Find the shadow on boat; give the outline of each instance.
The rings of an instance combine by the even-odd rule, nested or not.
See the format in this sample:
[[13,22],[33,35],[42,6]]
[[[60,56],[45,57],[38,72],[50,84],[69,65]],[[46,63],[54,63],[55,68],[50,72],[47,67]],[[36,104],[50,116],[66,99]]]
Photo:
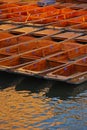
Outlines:
[[0,90],[6,89],[6,88],[14,86],[22,80],[24,78],[21,76],[17,75],[5,72],[0,71]]
[[53,85],[46,94],[46,96],[50,98],[58,97],[62,100],[66,100],[71,98],[69,97],[75,97],[79,94],[85,91],[86,89],[87,91],[87,82],[84,83],[79,85],[73,85],[63,82],[55,82]]

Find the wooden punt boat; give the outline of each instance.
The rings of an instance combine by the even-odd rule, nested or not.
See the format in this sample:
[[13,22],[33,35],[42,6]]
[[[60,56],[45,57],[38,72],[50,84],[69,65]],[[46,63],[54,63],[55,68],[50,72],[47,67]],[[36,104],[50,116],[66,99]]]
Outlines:
[[[33,12],[39,13],[40,12],[44,12],[48,10],[52,11],[54,8],[58,8],[56,9],[67,7],[73,7],[78,5],[74,3],[75,4],[71,3],[57,3],[53,5],[43,7],[42,9],[42,7],[38,7],[37,4],[30,4],[22,2],[17,2],[19,3],[14,3],[4,4],[0,6],[0,9],[2,9],[2,13],[4,8],[4,12],[8,13],[9,12],[13,12],[11,13],[16,12],[18,12],[18,9],[20,11],[24,11],[30,9],[36,9],[32,12],[35,13]],[[81,6],[83,8],[85,7],[81,4],[78,6]],[[52,10],[51,8],[52,6]]]
[[[18,10],[20,11],[16,11],[11,11],[11,8],[10,11],[5,11],[7,12],[9,13],[2,13],[2,16],[0,16],[1,19],[5,19],[9,18],[7,19],[14,18],[14,20],[15,21],[16,19],[16,22],[22,22],[27,19],[27,21],[36,19],[40,19],[41,17],[41,19],[48,16],[52,16],[62,14],[68,13],[72,11],[73,13],[74,10],[70,8],[65,8],[63,7],[58,9],[53,6],[49,6],[45,7],[42,7],[44,8],[39,7],[35,9],[31,10],[27,9],[27,8],[26,6],[25,10],[22,11],[22,9],[21,10],[19,9],[21,8],[23,7],[19,7],[18,8],[18,9],[16,8]],[[13,17],[17,17],[15,18]],[[37,13],[39,14],[36,14]]]
[[[15,20],[15,16],[17,19],[17,17],[23,21],[22,19],[26,19],[24,18],[28,19],[29,18],[30,20],[30,16],[32,19],[32,16],[36,17],[37,16],[38,17],[39,16],[40,18],[41,13],[43,17],[44,16],[44,12],[47,16],[49,14],[47,13],[46,12],[50,12],[50,11],[53,13],[48,13],[50,14],[51,14],[51,15],[55,13],[55,11],[57,12],[58,15],[58,12],[60,11],[52,6],[40,7],[39,7],[35,5],[24,5],[26,6],[21,6],[20,8],[20,6],[15,8],[11,8],[7,10],[1,10],[1,14],[0,19],[2,19],[2,20],[14,18]],[[58,11],[57,11],[56,10],[58,10]],[[38,15],[37,14],[38,12]]]
[[[70,8],[55,9],[57,8],[51,7],[50,6],[47,10],[47,11],[44,9],[45,10],[44,12],[46,13],[42,13],[36,14],[33,12],[33,16],[32,13],[28,12],[22,14],[22,12],[12,13],[11,15],[11,13],[7,15],[8,14],[5,14],[1,16],[0,15],[0,19],[4,20],[6,19],[10,19],[15,22],[20,22],[18,23],[22,22],[20,23],[31,21],[31,22],[33,21],[35,23],[39,23],[37,22],[42,23],[42,22],[44,23],[45,21],[45,24],[50,21],[51,22],[65,19],[78,16],[84,14],[86,14],[87,12],[85,9],[77,11],[78,10],[74,10]],[[47,17],[49,16],[49,18],[45,18]],[[52,16],[57,15],[54,17]],[[44,8],[45,8],[45,7],[42,7]],[[50,10],[51,10],[52,10],[51,12]],[[54,9],[52,9],[51,8],[52,8]],[[35,20],[37,21],[34,21]]]
[[[82,21],[75,20],[81,16],[73,18],[63,20],[56,22],[54,22],[47,24],[46,23],[46,27],[50,28],[59,29],[64,29],[71,30],[71,27],[77,26],[77,25],[86,23],[84,20],[84,15]],[[73,29],[73,31],[74,31],[74,30]]]
[[14,45],[17,45],[24,42],[28,42],[29,44],[29,41],[34,40],[35,40],[35,36],[34,38],[33,36],[28,34],[18,35],[14,35],[10,33],[4,32],[0,32],[0,49]]
[[[10,19],[15,22],[21,22],[32,21],[42,19],[47,17],[51,17],[57,15],[65,14],[65,11],[67,13],[73,11],[72,9],[68,8],[57,9],[53,7],[50,7],[46,9],[48,10],[44,9],[44,13],[43,10],[43,8],[46,8],[44,7],[40,9],[41,10],[43,11],[38,12],[40,13],[36,13],[32,12],[34,13],[28,11],[24,12],[19,12],[4,14],[3,13],[1,17],[0,15],[0,19],[4,19],[4,20],[8,18],[9,19]],[[50,10],[48,9],[50,8]]]
[[[68,64],[72,61],[75,60],[80,57],[87,55],[87,51],[86,49],[87,45],[85,46],[81,46],[81,47],[69,50],[66,52],[61,53],[57,53],[48,57],[44,58],[30,64],[26,65],[23,65],[25,66],[19,68],[13,71],[15,71],[15,72],[24,74],[29,75],[37,76],[45,78],[49,78],[47,75],[48,72],[52,72],[54,70],[62,67],[67,64]],[[4,65],[3,60],[2,63],[0,62],[0,67],[1,65],[1,64]],[[72,56],[71,54],[72,52]]]
[[[57,14],[62,13],[63,13],[64,9],[62,9],[66,7],[63,3],[62,7],[60,3],[57,3],[55,7],[55,4],[53,5],[48,6],[44,7],[38,7],[38,6],[34,4],[30,5],[24,5],[23,7],[23,3],[21,7],[20,5],[20,3],[18,7],[13,7],[4,9],[4,11],[2,8],[1,13],[3,16],[0,16],[0,18],[8,18],[12,16],[12,17],[15,16],[17,17],[18,15],[20,18],[20,14],[23,15],[40,13],[49,12],[50,15],[54,14],[53,15],[57,12]],[[70,11],[72,9],[66,9],[66,11]],[[5,14],[6,12],[6,16]],[[69,4],[70,6],[70,3]]]
[[84,57],[84,58],[80,60],[65,66],[62,68],[56,70],[48,74],[48,77],[56,80],[64,81],[68,83],[75,84],[79,84],[84,82],[87,81],[87,57]]
[[[42,43],[45,44],[44,41],[45,42],[49,42],[51,44],[48,44],[40,46],[41,45],[37,42],[39,45],[37,46],[38,45],[34,45],[35,44],[37,43],[32,42],[34,43],[30,43],[27,45],[26,44],[26,43],[13,46],[4,48],[0,50],[0,60],[2,60],[6,59],[10,56],[20,56],[20,55],[24,57],[28,57],[30,58],[34,57],[43,58],[47,56],[51,55],[55,53],[58,53],[66,51],[66,49],[68,50],[72,48],[76,48],[82,46],[82,45],[77,42],[76,42],[72,40],[73,41],[55,42],[50,42],[51,39],[47,40],[41,41],[39,41],[42,45]],[[33,60],[37,60],[37,58],[35,59]],[[31,45],[33,44],[33,45],[33,46]]]
[[[79,22],[79,19],[82,19],[83,22],[83,17],[84,17],[84,20],[86,16],[83,16],[84,15],[87,13],[87,10],[86,9],[81,9],[81,10],[72,10],[71,12],[67,12],[67,11],[65,13],[61,13],[62,14],[56,15],[56,16],[48,17],[48,18],[42,18],[43,19],[35,20],[30,22],[31,22],[36,24],[37,23],[37,24],[47,24],[47,23],[52,23],[52,22],[59,22],[60,20],[66,20],[72,18],[70,21],[70,22],[75,23],[76,22],[76,23]],[[76,20],[74,19],[76,17],[77,19]],[[83,16],[82,18],[81,15]],[[80,16],[78,17],[78,16]],[[76,22],[76,21],[78,21]],[[81,17],[81,18],[80,17]],[[73,21],[74,20],[74,21]],[[81,22],[81,21],[80,22]]]
[[34,22],[34,23],[39,22],[39,23],[42,22],[45,24],[49,22],[55,22],[55,21],[67,19],[75,17],[86,14],[87,12],[87,10],[85,9],[78,10],[74,10],[70,8],[63,8],[59,10],[59,13],[55,13],[55,16],[51,16],[47,18],[42,18],[41,20],[35,21]]
[[[22,11],[20,12],[27,10],[28,11],[32,11],[30,12],[34,14],[35,13],[39,13],[49,11],[47,10],[53,11],[55,9],[65,8],[66,6],[66,4],[63,4],[58,2],[55,4],[47,6],[41,7],[37,6],[37,4],[30,4],[22,2],[17,2],[19,3],[14,3],[10,4],[12,3],[8,4],[4,4],[3,7],[1,6],[0,5],[0,9],[2,9],[1,13],[5,13],[3,12],[8,13],[10,12],[11,13]],[[70,7],[70,5],[74,5],[76,4],[67,3],[67,7]],[[34,10],[31,10],[32,9]]]
[[83,22],[83,23],[75,25],[72,26],[68,28],[68,30],[71,29],[69,30],[82,32],[87,32],[87,22]]

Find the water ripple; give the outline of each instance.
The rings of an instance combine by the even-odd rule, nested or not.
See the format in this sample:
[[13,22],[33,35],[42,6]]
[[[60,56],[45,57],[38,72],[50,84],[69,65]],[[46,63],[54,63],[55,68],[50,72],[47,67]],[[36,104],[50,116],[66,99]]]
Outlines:
[[1,87],[0,96],[0,124],[0,130],[17,130],[21,129],[32,130],[58,130],[56,129],[65,130],[74,130],[72,129],[79,130],[86,130],[87,126],[87,83],[81,85],[75,86],[70,85],[59,82],[56,82],[44,80],[40,79],[23,77],[5,73],[2,77],[0,74],[0,89]]

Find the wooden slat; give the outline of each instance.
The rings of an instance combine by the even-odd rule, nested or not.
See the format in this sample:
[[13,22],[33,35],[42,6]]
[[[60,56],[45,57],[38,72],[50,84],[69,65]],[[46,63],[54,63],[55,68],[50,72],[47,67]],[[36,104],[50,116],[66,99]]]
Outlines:
[[33,31],[35,31],[39,28],[34,27],[30,27],[26,26],[25,27],[17,28],[18,29],[14,29],[10,32],[17,34],[15,33],[19,34],[18,33],[20,34],[25,33],[29,33]]
[[43,36],[50,35],[58,33],[62,32],[61,31],[57,29],[56,30],[54,29],[42,29],[44,30],[33,32],[32,34],[36,36]]

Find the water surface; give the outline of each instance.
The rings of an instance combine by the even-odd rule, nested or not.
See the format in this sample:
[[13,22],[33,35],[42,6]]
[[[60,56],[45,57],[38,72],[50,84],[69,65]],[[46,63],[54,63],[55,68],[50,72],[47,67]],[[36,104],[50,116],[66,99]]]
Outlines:
[[75,86],[59,82],[48,81],[46,80],[38,79],[31,77],[26,77],[18,75],[11,74],[0,72],[0,130],[74,130],[86,130],[87,128],[87,82],[83,84]]

